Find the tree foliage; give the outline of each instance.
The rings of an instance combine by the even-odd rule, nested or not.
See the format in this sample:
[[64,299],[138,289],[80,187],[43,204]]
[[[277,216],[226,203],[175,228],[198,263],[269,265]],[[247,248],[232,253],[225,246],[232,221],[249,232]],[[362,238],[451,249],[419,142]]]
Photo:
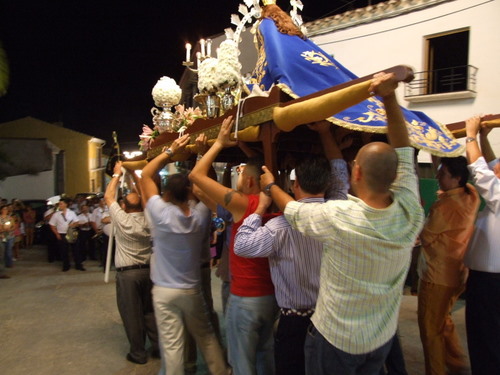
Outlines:
[[6,94],[9,83],[9,67],[6,53],[0,40],[0,97]]

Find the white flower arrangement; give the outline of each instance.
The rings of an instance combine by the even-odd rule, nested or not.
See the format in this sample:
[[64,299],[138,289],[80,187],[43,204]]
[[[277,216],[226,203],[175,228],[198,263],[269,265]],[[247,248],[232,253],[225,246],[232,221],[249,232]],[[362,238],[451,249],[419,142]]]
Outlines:
[[216,70],[217,74],[218,81],[217,82],[217,86],[219,91],[223,91],[227,87],[232,87],[238,85],[241,79],[239,71],[234,68],[231,64],[219,63]]
[[198,88],[200,92],[207,93],[212,93],[217,91],[218,87],[218,83],[217,70],[218,60],[215,58],[205,58],[200,64],[198,70]]
[[166,104],[173,106],[179,103],[181,98],[182,92],[181,88],[177,84],[174,79],[164,76],[158,80],[158,81],[152,90],[152,96],[154,100],[156,106],[162,107]]
[[217,74],[219,77],[219,89],[222,90],[226,88],[238,85],[241,80],[241,65],[238,57],[240,53],[237,43],[231,39],[227,39],[222,42],[219,48],[218,55],[219,63],[217,69]]
[[198,71],[198,89],[204,93],[211,93],[219,91],[222,91],[227,87],[237,86],[241,80],[241,65],[238,59],[239,53],[238,46],[236,42],[230,39],[228,39],[221,43],[218,52],[218,58],[207,58],[201,62]]
[[219,47],[218,53],[218,57],[219,61],[233,66],[234,69],[238,71],[241,70],[241,65],[239,61],[239,56],[240,52],[237,43],[231,39],[227,39],[221,43]]

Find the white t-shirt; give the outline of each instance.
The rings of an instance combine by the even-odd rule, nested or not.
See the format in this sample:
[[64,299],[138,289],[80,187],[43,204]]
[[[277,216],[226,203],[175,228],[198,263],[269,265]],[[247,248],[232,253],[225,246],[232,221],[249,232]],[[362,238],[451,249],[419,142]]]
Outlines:
[[69,224],[79,221],[76,215],[71,209],[67,209],[65,213],[61,211],[57,211],[50,219],[49,224],[56,227],[58,233],[62,234],[66,234]]

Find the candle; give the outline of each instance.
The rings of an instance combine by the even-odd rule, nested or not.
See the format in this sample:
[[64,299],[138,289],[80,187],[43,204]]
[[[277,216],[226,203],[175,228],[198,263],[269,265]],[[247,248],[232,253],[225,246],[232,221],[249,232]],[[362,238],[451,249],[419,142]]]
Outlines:
[[203,39],[200,40],[201,50],[201,57],[205,57],[206,53],[205,55],[205,40]]
[[190,62],[191,49],[192,47],[190,43],[186,43],[185,47],[186,49],[186,62]]
[[197,61],[197,67],[199,68],[200,65],[201,53],[199,52],[196,53]]
[[211,49],[212,41],[211,39],[207,39],[207,56],[210,57],[211,55]]

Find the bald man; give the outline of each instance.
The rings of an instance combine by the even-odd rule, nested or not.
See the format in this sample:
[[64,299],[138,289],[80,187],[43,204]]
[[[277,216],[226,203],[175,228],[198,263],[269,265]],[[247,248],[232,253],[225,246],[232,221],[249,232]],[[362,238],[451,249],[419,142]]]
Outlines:
[[378,374],[391,347],[396,330],[403,285],[409,267],[413,245],[422,227],[424,216],[420,203],[417,181],[413,164],[413,150],[410,146],[406,125],[394,92],[397,83],[392,75],[381,74],[374,77],[370,90],[378,95],[377,99],[382,99],[387,115],[389,144],[378,142],[371,143],[360,149],[354,161],[351,177],[351,186],[355,196],[349,195],[347,200],[334,200],[323,203],[305,203],[296,202],[275,184],[273,175],[264,167],[265,173],[261,178],[261,187],[268,192],[293,228],[323,243],[323,255],[320,273],[320,288],[315,311],[305,344],[306,374],[311,375]]
[[148,356],[145,346],[146,334],[152,343],[152,356],[159,357],[158,338],[151,293],[152,285],[149,266],[152,249],[150,231],[145,218],[140,197],[136,192],[132,192],[125,196],[120,206],[116,200],[116,190],[122,173],[121,162],[116,162],[113,176],[107,187],[104,198],[109,210],[116,240],[115,265],[117,271],[116,277],[117,304],[130,346],[130,350],[126,357],[131,363],[146,364]]

